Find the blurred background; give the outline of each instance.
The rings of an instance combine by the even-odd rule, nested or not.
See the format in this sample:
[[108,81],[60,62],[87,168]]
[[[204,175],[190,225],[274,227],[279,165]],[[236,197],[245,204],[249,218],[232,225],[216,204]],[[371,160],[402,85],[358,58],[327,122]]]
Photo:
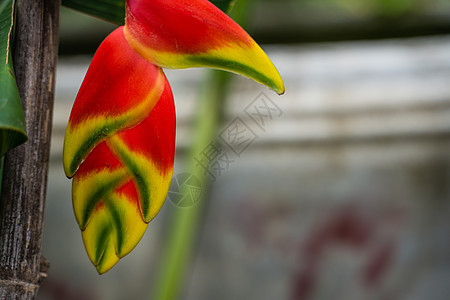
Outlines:
[[[99,276],[87,257],[71,207],[71,181],[64,176],[61,160],[64,131],[74,99],[96,48],[115,26],[66,9],[62,9],[60,53],[58,67],[48,195],[46,206],[43,254],[51,263],[48,278],[43,282],[38,299],[184,299],[191,300],[230,299],[287,300],[316,299],[450,299],[450,2],[446,0],[261,0],[242,5],[238,0],[235,8],[243,25],[262,46],[279,70],[286,85],[286,94],[280,97],[264,87],[242,77],[200,69],[166,70],[174,95],[177,113],[177,135],[174,180],[167,201],[136,249],[105,275]],[[202,136],[202,126],[213,132]],[[214,116],[210,124],[204,116]],[[180,198],[180,191],[190,192]],[[171,291],[164,294],[164,285]]]

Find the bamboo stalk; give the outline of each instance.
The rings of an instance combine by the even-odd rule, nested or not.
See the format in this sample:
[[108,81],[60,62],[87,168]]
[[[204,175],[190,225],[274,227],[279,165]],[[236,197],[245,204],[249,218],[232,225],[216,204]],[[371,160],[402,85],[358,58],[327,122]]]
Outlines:
[[15,73],[20,96],[24,109],[26,127],[29,137],[29,141],[7,153],[5,157],[2,189],[0,205],[0,299],[35,299],[39,287],[41,278],[45,276],[45,270],[41,270],[41,250],[44,209],[47,181],[53,108],[55,73],[57,55],[59,14],[60,1],[40,0],[17,0],[16,5],[16,32],[14,50]]

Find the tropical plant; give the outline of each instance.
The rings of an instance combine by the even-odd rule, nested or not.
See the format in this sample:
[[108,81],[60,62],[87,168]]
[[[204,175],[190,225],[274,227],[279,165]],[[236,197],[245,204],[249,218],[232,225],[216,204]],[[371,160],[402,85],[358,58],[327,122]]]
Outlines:
[[172,176],[175,144],[175,111],[172,93],[161,67],[174,68],[205,67],[217,68],[242,74],[268,86],[281,94],[284,88],[280,75],[260,47],[228,16],[207,0],[151,0],[145,1],[127,0],[125,25],[118,28],[106,38],[95,55],[75,102],[66,132],[63,157],[66,175],[73,178],[73,200],[75,213],[89,257],[100,273],[106,272],[122,257],[129,253],[142,237],[148,224],[160,210],[167,195]]
[[[244,30],[221,10],[227,11],[232,5],[232,0],[213,1],[199,0],[106,0],[99,1],[81,0],[63,0],[61,4],[103,19],[121,25],[104,40],[94,57],[75,101],[65,135],[63,162],[66,175],[73,180],[72,192],[74,212],[82,233],[84,244],[90,259],[100,273],[106,272],[135,247],[144,233],[148,224],[159,212],[167,195],[173,171],[175,140],[175,111],[172,93],[162,68],[176,68],[205,67],[225,70],[241,74],[267,86],[280,94],[284,93],[284,85],[278,72],[264,52]],[[27,139],[11,58],[11,45],[14,34],[14,0],[4,0],[0,6],[0,57],[5,63],[0,72],[0,156]]]

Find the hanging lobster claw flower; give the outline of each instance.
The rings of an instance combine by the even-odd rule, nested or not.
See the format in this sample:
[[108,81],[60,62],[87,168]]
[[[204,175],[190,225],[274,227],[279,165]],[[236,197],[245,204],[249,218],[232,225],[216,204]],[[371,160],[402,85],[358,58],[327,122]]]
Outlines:
[[175,140],[175,109],[171,89],[161,67],[177,68],[206,67],[222,69],[242,74],[270,87],[280,94],[284,93],[284,85],[278,72],[266,55],[244,30],[207,0],[126,0],[126,26],[119,28],[109,35],[97,50],[75,101],[66,131],[64,145],[63,162],[66,175],[73,179],[72,194],[74,211],[89,258],[100,273],[106,272],[134,248],[142,237],[149,223],[161,209],[169,189],[173,171]]
[[148,224],[161,208],[168,192],[173,170],[175,139],[175,110],[171,89],[161,69],[144,59],[130,48],[123,35],[123,27],[120,27],[106,38],[96,53],[75,101],[66,131],[63,160],[66,175],[73,178],[72,196],[75,215],[82,232],[83,239],[89,257],[100,273],[106,272],[135,247],[143,235]]
[[126,0],[126,21],[124,33],[127,40],[133,49],[150,61],[161,67],[173,68],[206,67],[221,69],[241,74],[267,86],[282,95],[285,89],[283,82],[278,72],[268,57],[258,45],[242,28],[223,12],[207,0]]

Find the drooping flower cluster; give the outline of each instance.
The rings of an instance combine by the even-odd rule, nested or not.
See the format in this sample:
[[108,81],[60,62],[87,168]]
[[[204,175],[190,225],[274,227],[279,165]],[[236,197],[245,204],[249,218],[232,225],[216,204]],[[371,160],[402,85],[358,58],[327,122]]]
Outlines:
[[244,75],[266,85],[281,95],[284,91],[282,79],[268,57],[246,32],[230,18],[207,0],[126,0],[126,22],[107,37],[96,52],[73,106],[65,136],[63,160],[66,175],[73,179],[72,194],[74,211],[89,258],[100,273],[106,272],[135,247],[145,232],[147,225],[161,209],[168,191],[173,171],[175,140],[175,110],[172,91],[161,67],[172,68],[207,67],[226,70]]

